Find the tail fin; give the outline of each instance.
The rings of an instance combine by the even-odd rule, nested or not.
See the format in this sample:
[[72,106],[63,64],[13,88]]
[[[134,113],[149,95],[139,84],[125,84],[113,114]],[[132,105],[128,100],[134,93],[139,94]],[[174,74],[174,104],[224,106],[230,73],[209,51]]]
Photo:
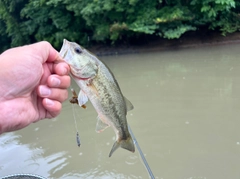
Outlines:
[[109,154],[109,157],[111,157],[114,151],[116,151],[119,147],[123,148],[132,152],[135,152],[135,148],[134,143],[130,135],[126,140],[121,140],[120,142],[116,141],[113,145],[113,146]]

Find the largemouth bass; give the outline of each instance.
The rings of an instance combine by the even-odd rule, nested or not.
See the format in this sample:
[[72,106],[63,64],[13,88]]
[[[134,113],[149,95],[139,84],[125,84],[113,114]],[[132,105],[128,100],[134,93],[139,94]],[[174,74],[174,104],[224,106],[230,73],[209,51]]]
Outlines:
[[78,104],[83,107],[89,99],[98,114],[97,121],[96,131],[100,132],[107,128],[107,127],[111,126],[115,132],[116,136],[116,140],[110,152],[109,157],[110,157],[116,149],[120,147],[133,152],[135,151],[134,143],[128,129],[127,118],[126,119],[127,111],[133,109],[133,104],[123,96],[119,86],[113,74],[107,66],[95,56],[85,49],[76,43],[67,41],[68,40],[64,39],[60,54],[66,62],[70,65],[71,73],[70,71],[72,77],[81,89],[78,96]]

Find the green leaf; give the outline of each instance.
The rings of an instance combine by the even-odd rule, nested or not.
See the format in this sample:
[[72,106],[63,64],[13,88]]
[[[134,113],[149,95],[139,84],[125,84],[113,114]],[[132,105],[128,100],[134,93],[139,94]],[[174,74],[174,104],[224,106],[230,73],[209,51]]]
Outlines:
[[171,39],[178,38],[183,34],[188,31],[192,30],[196,30],[196,27],[193,27],[189,25],[183,25],[183,24],[177,27],[178,28],[168,29],[167,31],[167,29],[163,31],[164,37],[165,38]]

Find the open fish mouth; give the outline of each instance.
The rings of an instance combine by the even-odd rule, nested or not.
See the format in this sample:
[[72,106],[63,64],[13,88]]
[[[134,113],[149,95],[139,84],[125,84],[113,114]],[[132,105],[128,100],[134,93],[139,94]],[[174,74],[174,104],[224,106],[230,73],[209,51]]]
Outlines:
[[64,61],[70,65],[71,58],[68,58],[68,54],[70,47],[71,46],[69,41],[65,39],[64,38],[62,48],[60,50],[59,54],[63,59]]
[[70,45],[66,39],[64,39],[63,42],[62,48],[61,48],[59,53],[62,58],[65,58],[66,55],[69,47],[70,47]]

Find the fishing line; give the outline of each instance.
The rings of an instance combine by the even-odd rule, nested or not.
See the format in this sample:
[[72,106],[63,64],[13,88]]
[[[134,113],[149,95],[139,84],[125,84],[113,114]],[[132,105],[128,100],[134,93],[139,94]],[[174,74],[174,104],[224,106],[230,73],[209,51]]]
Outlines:
[[73,116],[74,118],[75,128],[78,133],[78,128],[75,114],[75,107],[73,105],[75,104],[72,104]]
[[[72,104],[72,109],[73,113],[74,120],[76,132],[76,139],[78,147],[80,147],[81,143],[80,142],[80,136],[79,135],[77,123],[76,117],[75,113],[76,115],[75,106],[73,106],[75,104]],[[71,88],[72,93],[74,91],[72,87]]]
[[128,124],[128,128],[131,135],[134,143],[138,150],[142,160],[148,172],[150,177],[152,178],[150,179],[155,179],[155,178],[151,170],[145,157],[136,139],[129,125]]

